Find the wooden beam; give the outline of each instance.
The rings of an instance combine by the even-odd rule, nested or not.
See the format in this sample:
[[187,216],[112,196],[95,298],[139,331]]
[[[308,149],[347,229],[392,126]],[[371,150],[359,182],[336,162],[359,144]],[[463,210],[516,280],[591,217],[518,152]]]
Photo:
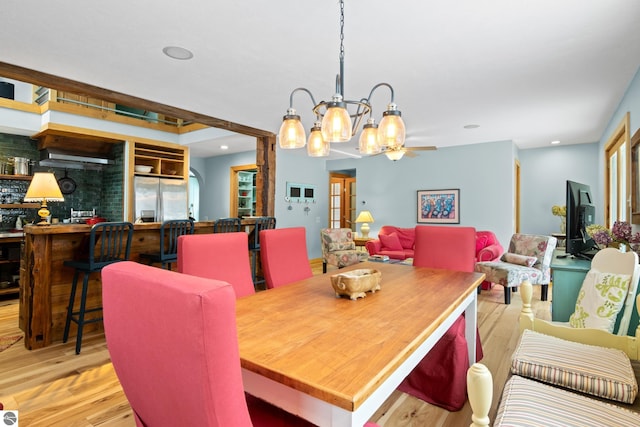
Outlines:
[[256,137],[257,154],[256,161],[258,168],[257,188],[262,203],[258,202],[259,214],[273,216],[275,208],[275,147],[276,135],[271,132],[258,129],[171,106],[116,92],[96,86],[71,80],[66,78],[6,63],[0,61],[0,76],[45,87],[52,89],[68,91],[119,104],[140,108],[184,120],[191,121],[245,135]]
[[270,137],[275,135],[271,132],[239,124],[226,120],[216,118],[191,111],[182,109],[110,90],[96,86],[71,80],[66,78],[5,63],[0,61],[0,76],[54,89],[67,91],[88,96],[123,105],[140,108],[189,121],[192,121],[246,135],[258,137]]

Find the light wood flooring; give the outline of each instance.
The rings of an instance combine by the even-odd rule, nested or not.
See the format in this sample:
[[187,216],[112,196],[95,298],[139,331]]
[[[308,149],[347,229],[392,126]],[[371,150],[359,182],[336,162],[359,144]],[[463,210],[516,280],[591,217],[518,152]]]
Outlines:
[[[18,409],[20,426],[135,426],[131,410],[119,384],[110,361],[103,334],[95,333],[84,337],[81,355],[74,355],[75,340],[71,340],[65,344],[59,342],[42,349],[31,351],[25,349],[22,341],[0,353],[0,400],[6,409]],[[496,286],[490,291],[483,291],[479,297],[478,320],[484,352],[483,363],[490,369],[494,378],[494,402],[490,416],[493,421],[497,400],[508,371],[510,356],[517,342],[518,334],[517,318],[521,307],[520,293],[513,293],[511,305],[504,305],[502,287]],[[427,426],[434,427],[442,426],[451,427],[468,426],[471,421],[471,411],[468,403],[459,412],[449,412],[400,392],[395,391],[371,419],[383,427]],[[18,326],[18,299],[13,299],[0,300],[0,336],[20,334]],[[549,319],[549,302],[540,302],[539,297],[539,287],[534,287],[533,310],[540,317]],[[314,273],[321,273],[321,265],[312,263]]]

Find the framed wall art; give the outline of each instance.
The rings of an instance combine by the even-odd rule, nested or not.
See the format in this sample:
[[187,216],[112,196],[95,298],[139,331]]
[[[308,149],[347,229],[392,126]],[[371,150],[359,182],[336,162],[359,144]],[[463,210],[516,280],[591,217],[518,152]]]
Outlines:
[[417,223],[448,224],[459,224],[460,220],[460,189],[446,189],[444,190],[421,190],[417,191]]

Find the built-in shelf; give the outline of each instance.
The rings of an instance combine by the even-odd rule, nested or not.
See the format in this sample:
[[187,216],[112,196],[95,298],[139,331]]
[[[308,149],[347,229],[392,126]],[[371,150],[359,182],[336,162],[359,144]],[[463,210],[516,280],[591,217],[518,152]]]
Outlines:
[[0,174],[0,180],[18,180],[31,181],[33,177],[29,175],[12,175]]
[[152,167],[152,171],[148,173],[133,172],[137,175],[184,179],[188,179],[188,172],[185,164],[188,154],[184,147],[176,146],[166,146],[135,142],[134,155],[134,161],[135,165],[142,165]]
[[9,204],[0,204],[0,208],[7,209],[39,209],[41,205],[42,204],[36,203],[13,203]]

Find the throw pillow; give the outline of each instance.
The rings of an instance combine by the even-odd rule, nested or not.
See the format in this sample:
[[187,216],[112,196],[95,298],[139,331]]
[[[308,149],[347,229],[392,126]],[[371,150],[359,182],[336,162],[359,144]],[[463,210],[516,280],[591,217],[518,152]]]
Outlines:
[[613,332],[617,316],[623,305],[628,292],[630,281],[630,275],[601,272],[592,268],[586,275],[577,299],[574,313],[570,316],[569,323],[573,328],[595,328]]
[[502,255],[501,260],[504,262],[530,267],[532,267],[538,260],[536,257],[528,256],[512,253],[507,252]]
[[380,234],[379,238],[381,242],[382,250],[393,251],[402,251],[403,249],[402,245],[398,236],[395,232],[388,235]]

